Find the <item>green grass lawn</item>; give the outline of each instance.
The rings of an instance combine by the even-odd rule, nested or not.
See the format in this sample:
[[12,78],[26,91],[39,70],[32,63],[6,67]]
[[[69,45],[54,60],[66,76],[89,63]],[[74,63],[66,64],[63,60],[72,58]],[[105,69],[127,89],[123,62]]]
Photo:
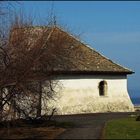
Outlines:
[[105,139],[140,139],[140,121],[136,121],[136,117],[127,117],[129,118],[125,118],[116,120],[109,121],[105,127],[105,131],[104,136]]

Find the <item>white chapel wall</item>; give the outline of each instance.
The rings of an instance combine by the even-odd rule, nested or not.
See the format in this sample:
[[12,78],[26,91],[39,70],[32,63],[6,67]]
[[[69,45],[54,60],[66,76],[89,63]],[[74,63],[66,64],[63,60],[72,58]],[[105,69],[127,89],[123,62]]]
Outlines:
[[[84,113],[105,112],[129,112],[134,111],[134,108],[129,96],[127,89],[127,77],[124,75],[120,76],[116,75],[109,76],[109,75],[85,75],[77,76],[79,75],[75,76],[61,76],[57,77],[57,80],[59,80],[61,87],[60,91],[57,94],[56,100],[50,100],[50,102],[48,102],[49,106],[57,109],[57,114],[74,114]],[[99,93],[99,83],[104,80],[107,82],[107,95],[105,96],[100,96]]]

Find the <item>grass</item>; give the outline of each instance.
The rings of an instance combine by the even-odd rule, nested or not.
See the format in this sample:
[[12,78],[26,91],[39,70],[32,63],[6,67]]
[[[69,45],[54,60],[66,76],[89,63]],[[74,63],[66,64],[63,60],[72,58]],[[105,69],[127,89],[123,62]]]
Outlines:
[[107,123],[105,127],[104,136],[105,139],[140,139],[140,121],[136,121],[136,117],[127,117],[129,118],[125,118],[114,120],[112,120]]

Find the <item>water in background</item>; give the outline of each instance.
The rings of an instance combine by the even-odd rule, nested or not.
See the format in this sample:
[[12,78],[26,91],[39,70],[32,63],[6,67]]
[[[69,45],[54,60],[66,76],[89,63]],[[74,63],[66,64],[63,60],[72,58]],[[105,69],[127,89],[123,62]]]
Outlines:
[[140,97],[130,97],[133,104],[136,105],[140,105]]

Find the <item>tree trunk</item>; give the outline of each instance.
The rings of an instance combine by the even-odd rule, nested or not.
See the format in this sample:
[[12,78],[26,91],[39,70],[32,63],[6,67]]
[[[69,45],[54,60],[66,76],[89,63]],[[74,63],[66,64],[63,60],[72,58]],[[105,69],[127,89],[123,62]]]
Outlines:
[[42,103],[42,84],[43,83],[39,82],[39,89],[38,96],[39,98],[38,99],[37,112],[37,117],[41,117]]
[[2,102],[3,94],[1,89],[0,91],[0,121],[2,121],[2,115],[3,111]]
[[[16,105],[15,96],[15,92],[14,94],[10,100],[10,104],[11,112],[10,110],[11,115],[10,113],[11,119],[16,119],[17,115],[16,117]],[[12,89],[10,88],[8,88],[8,94],[12,95],[10,94],[12,94]]]

